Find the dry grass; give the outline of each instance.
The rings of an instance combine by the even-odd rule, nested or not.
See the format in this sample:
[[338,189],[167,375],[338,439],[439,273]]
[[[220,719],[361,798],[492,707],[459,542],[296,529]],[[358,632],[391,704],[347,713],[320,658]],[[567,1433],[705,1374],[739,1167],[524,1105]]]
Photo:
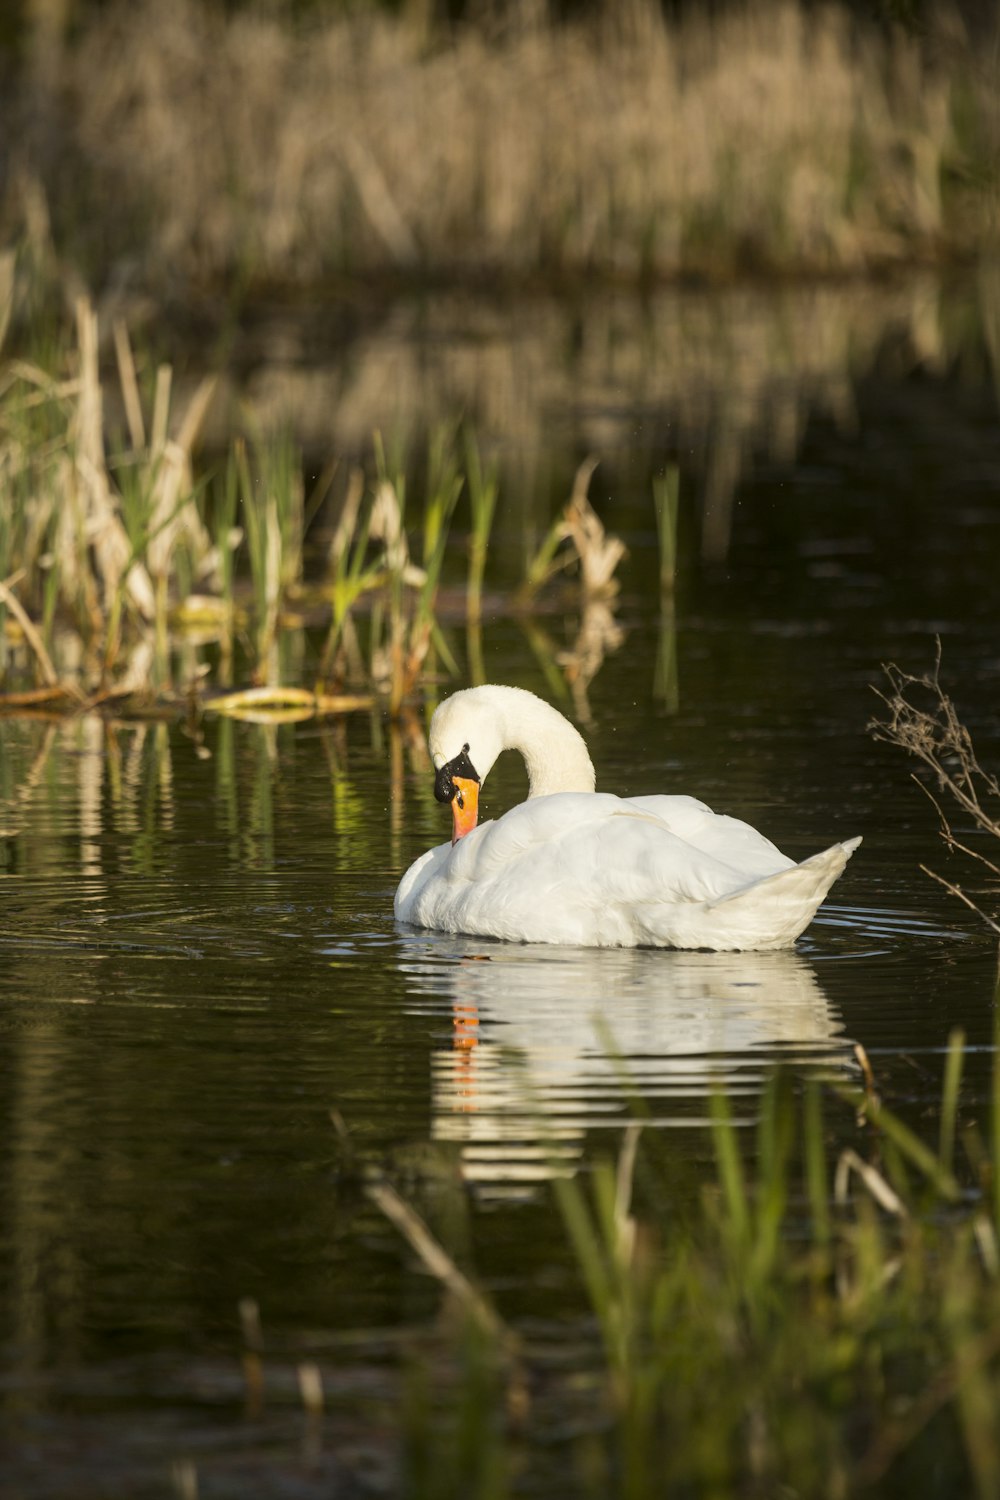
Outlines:
[[586,25],[508,25],[499,36],[468,26],[442,38],[382,14],[342,15],[298,29],[260,8],[229,15],[191,0],[141,0],[89,13],[78,39],[14,90],[2,109],[17,144],[9,154],[3,203],[7,235],[52,211],[60,256],[82,261],[94,283],[311,284],[335,272],[500,271],[513,275],[595,270],[617,277],[729,272],[749,266],[836,272],[975,249],[993,224],[997,92],[955,17],[927,43],[857,21],[835,6],[807,11],[788,0],[666,23],[653,0],[604,7]]
[[[125,325],[114,328],[119,408],[125,431],[106,417],[112,382],[98,361],[99,321],[91,303],[82,297],[76,307],[75,344],[53,372],[17,359],[0,364],[0,711],[60,701],[71,707],[132,699],[134,708],[195,707],[209,689],[232,687],[237,656],[256,691],[236,691],[213,701],[221,711],[289,719],[381,703],[398,719],[444,671],[460,671],[439,618],[439,593],[455,508],[468,489],[471,535],[478,560],[457,613],[479,632],[482,582],[500,479],[490,466],[485,477],[477,444],[467,431],[462,466],[458,429],[438,425],[426,444],[426,476],[419,513],[406,500],[415,454],[399,445],[390,458],[377,433],[370,476],[353,469],[326,553],[306,575],[306,529],[326,499],[336,463],[328,464],[311,496],[305,496],[302,455],[287,435],[246,441],[237,434],[213,476],[197,475],[194,454],[216,384],[204,379],[180,402],[172,401],[173,370],[137,364]],[[581,611],[603,596],[608,624],[582,666],[572,652],[560,664],[585,707],[586,685],[621,638],[609,609],[623,545],[605,533],[581,485],[552,533],[553,572],[572,565],[579,574]],[[281,648],[305,624],[327,629],[326,646],[313,654],[309,686],[294,681]],[[490,610],[530,607],[510,590]],[[547,652],[555,670],[558,647]]]
[[[22,583],[29,601],[44,617],[44,634],[53,627],[57,605],[81,646],[86,641],[90,659],[83,673],[97,692],[106,690],[112,668],[118,671],[116,692],[156,679],[152,663],[162,650],[175,565],[183,548],[191,578],[210,576],[216,563],[196,503],[191,457],[212,391],[212,381],[201,383],[179,418],[170,419],[170,369],[162,366],[156,374],[148,438],[127,335],[118,329],[120,375],[133,430],[132,443],[115,464],[109,458],[104,419],[104,391],[99,370],[97,318],[89,301],[81,298],[76,307],[76,350],[71,373],[61,379],[37,365],[13,361],[0,368],[0,494],[4,515],[0,566],[8,575],[5,592],[48,687],[53,687],[53,670],[40,634],[24,624],[24,608],[9,596],[11,588]],[[136,626],[123,645],[123,630],[130,619]]]

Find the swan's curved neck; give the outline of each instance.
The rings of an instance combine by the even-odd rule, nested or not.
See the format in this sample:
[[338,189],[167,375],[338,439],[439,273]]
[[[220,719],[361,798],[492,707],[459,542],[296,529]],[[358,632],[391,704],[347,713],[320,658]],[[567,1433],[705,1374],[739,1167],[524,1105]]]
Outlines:
[[530,798],[561,792],[593,792],[595,787],[595,773],[584,739],[571,723],[547,703],[531,694],[517,689],[504,689],[500,717],[504,749],[517,749],[524,758],[528,775]]

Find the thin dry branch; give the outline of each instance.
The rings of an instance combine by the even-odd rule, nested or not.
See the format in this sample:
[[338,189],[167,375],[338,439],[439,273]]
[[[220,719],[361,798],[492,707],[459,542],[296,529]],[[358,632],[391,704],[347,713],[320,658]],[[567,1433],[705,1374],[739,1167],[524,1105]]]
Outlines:
[[[979,830],[1000,840],[1000,781],[980,763],[970,734],[940,682],[941,644],[938,639],[933,670],[921,676],[910,675],[893,663],[882,666],[889,683],[888,691],[874,690],[887,709],[886,717],[873,719],[867,727],[876,739],[896,746],[916,758],[934,775],[939,793],[946,793]],[[969,846],[956,835],[944,804],[916,773],[913,778],[932,803],[939,817],[939,833],[948,850],[982,863],[994,877],[1000,878],[1000,865],[984,853]],[[921,869],[976,913],[999,936],[1000,924],[956,883],[921,865]]]
[[958,898],[974,912],[1000,936],[1000,926],[982,910],[980,906],[974,901],[956,884],[947,880],[925,865],[921,863],[920,868],[923,872],[943,886],[948,892]]
[[954,835],[942,805],[930,789],[914,772],[911,778],[933,805],[938,815],[940,824],[939,832],[950,851],[961,853],[984,864],[994,875],[1000,878],[1000,866],[981,852],[964,844]]
[[[939,640],[933,671],[919,677],[908,674],[891,662],[882,667],[890,683],[890,692],[874,691],[888,709],[888,718],[871,720],[869,728],[875,738],[897,746],[916,757],[933,772],[941,790],[947,791],[981,828],[1000,839],[1000,818],[991,816],[984,805],[987,799],[995,797],[1000,804],[1000,785],[996,776],[984,770],[980,764],[969,732],[960,720],[954,705],[940,683],[941,648]],[[926,694],[929,700],[928,708],[912,700],[914,694]]]
[[368,1185],[368,1195],[405,1238],[430,1274],[451,1292],[487,1334],[510,1340],[507,1330],[492,1307],[458,1267],[432,1234],[423,1220],[389,1183],[375,1182]]

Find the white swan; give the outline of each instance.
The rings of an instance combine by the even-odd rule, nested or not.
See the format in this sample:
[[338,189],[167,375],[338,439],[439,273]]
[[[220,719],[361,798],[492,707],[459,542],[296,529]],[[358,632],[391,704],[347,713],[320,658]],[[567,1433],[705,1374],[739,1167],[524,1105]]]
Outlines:
[[[406,871],[395,895],[396,919],[421,927],[511,940],[609,947],[650,946],[717,950],[772,949],[790,946],[806,926],[861,839],[850,839],[796,865],[747,823],[714,813],[698,800],[684,795],[625,798],[595,792],[595,773],[582,737],[562,715],[530,692],[494,684],[457,692],[438,706],[430,726],[430,749],[436,769],[435,796],[453,807],[453,841],[427,851]],[[525,759],[529,781],[528,799],[495,821],[476,826],[479,788],[502,750],[518,749]]]

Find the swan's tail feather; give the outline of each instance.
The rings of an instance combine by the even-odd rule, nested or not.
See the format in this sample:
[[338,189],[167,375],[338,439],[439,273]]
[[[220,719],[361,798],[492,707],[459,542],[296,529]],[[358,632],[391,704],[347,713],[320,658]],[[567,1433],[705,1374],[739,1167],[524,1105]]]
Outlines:
[[862,840],[858,837],[834,845],[794,866],[758,880],[706,905],[706,910],[713,912],[713,924],[726,934],[726,947],[762,949],[790,946],[807,926],[829,890]]

